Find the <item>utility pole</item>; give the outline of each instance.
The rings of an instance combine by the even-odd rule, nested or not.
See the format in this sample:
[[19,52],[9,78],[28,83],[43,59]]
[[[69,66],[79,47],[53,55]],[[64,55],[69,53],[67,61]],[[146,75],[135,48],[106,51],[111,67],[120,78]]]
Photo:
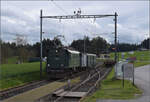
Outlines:
[[40,12],[40,76],[42,79],[42,9]]
[[114,18],[115,24],[115,42],[114,40],[115,44],[115,58],[114,59],[116,63],[117,61],[117,16],[118,16],[116,12],[115,13],[115,20]]
[[85,52],[85,45],[86,47],[85,40],[86,36],[84,34],[84,54]]
[[118,63],[119,61],[119,39],[117,45],[117,46],[118,58]]

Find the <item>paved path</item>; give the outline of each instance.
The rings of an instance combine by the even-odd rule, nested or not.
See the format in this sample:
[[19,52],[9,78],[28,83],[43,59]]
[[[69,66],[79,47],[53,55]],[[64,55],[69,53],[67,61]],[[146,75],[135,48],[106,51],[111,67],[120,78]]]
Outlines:
[[142,96],[136,99],[128,100],[98,100],[95,102],[150,102],[150,65],[146,65],[146,66],[139,67],[135,69],[135,83],[139,88],[143,90],[143,92],[144,92]]

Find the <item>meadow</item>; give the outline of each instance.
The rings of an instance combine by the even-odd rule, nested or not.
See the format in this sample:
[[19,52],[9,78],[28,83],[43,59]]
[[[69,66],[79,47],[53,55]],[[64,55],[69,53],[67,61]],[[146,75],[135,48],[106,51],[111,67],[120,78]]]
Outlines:
[[[38,62],[33,62],[35,63],[30,63],[14,64],[2,64],[0,68],[0,90],[1,90],[12,87],[25,84],[26,83],[33,81],[40,80],[41,80],[40,75],[40,63]],[[45,76],[45,69],[46,65],[43,61],[43,79]]]
[[9,58],[8,57],[7,63],[10,64],[15,64],[17,62],[18,56],[14,56]]
[[[119,61],[126,59],[130,57],[136,57],[136,60],[134,64],[135,66],[136,67],[145,65],[150,64],[150,51],[134,51],[133,55],[131,52],[124,52],[123,51],[124,55],[124,59],[122,59],[122,55],[121,54],[122,52],[118,52],[120,53],[118,54],[119,56]],[[111,53],[110,56],[112,58],[114,58],[114,53]]]

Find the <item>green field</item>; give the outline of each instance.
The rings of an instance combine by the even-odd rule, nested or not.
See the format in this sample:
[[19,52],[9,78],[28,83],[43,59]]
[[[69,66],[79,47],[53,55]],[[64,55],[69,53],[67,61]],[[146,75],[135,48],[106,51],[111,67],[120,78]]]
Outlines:
[[122,80],[118,80],[113,78],[114,76],[114,68],[107,77],[106,79],[101,82],[101,88],[95,92],[95,93],[90,96],[83,99],[82,102],[96,102],[97,99],[130,99],[135,98],[142,94],[142,92],[135,86],[133,86],[131,82],[127,80],[125,80],[125,86],[123,89],[122,84]]
[[[40,63],[38,62],[33,62],[35,63],[31,63],[15,64],[2,64],[0,68],[0,90],[1,90],[12,87],[19,85],[21,85],[29,82],[32,81],[40,80]],[[44,73],[43,79],[45,76],[45,63],[43,63],[43,75]]]
[[18,56],[13,56],[15,57],[8,58],[8,62],[6,63],[11,64],[15,64],[17,62]]
[[[124,59],[126,59],[130,57],[136,57],[135,66],[136,67],[145,65],[150,64],[150,51],[134,51],[134,54],[130,54],[130,52],[124,52],[125,54]],[[121,52],[119,52],[119,60],[123,60],[121,58]],[[111,58],[114,58],[114,53],[112,53],[110,54]]]

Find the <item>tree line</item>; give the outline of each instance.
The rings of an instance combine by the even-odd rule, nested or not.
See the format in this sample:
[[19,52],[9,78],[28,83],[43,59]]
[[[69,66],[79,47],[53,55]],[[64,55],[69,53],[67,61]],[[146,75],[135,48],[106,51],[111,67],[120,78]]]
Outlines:
[[141,42],[141,47],[143,48],[150,49],[150,38],[148,38],[144,40]]
[[[102,53],[106,53],[113,52],[114,50],[114,44],[109,44],[105,39],[101,37],[97,37],[93,38],[90,40],[90,38],[86,36],[84,39],[73,40],[71,44],[68,46],[63,45],[60,39],[56,38],[58,39],[49,40],[51,39],[45,39],[42,41],[43,47],[42,46],[43,52],[43,57],[47,56],[48,52],[48,50],[53,48],[57,46],[61,46],[69,48],[82,52],[89,53],[93,53],[99,56]],[[1,49],[1,62],[4,63],[8,63],[8,59],[12,57],[17,56],[17,60],[21,61],[19,62],[24,62],[28,61],[29,58],[34,57],[40,57],[40,43],[38,42],[32,45],[30,44],[19,44],[19,45],[14,42],[10,43],[11,42],[5,42],[1,40],[0,39]],[[117,45],[118,47],[117,51],[121,52],[130,51],[134,51],[139,49],[140,48],[146,48],[148,49],[150,45],[149,41],[150,39],[145,39],[145,40],[140,43],[142,44],[135,44],[121,43]]]

